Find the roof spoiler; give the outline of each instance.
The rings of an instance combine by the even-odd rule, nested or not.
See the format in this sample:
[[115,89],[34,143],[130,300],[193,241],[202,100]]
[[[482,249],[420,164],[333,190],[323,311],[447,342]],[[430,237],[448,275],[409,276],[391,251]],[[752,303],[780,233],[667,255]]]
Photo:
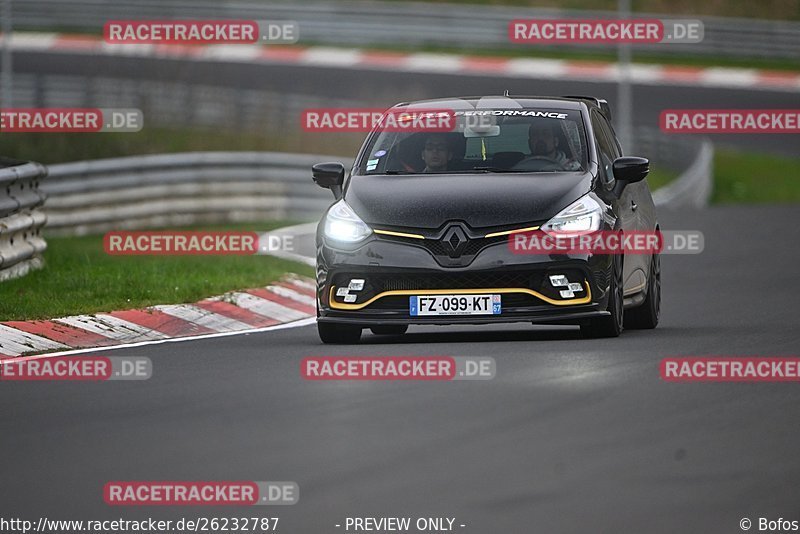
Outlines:
[[562,98],[579,99],[588,100],[593,102],[599,107],[601,111],[606,117],[610,122],[612,119],[612,115],[610,106],[607,100],[594,97],[590,96],[576,96],[572,95],[570,96],[565,96]]

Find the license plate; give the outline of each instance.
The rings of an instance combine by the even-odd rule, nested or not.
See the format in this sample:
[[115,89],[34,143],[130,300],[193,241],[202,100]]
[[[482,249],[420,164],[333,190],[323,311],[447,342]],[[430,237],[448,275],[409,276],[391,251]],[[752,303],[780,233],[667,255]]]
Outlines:
[[449,315],[496,315],[501,314],[501,294],[473,294],[471,295],[444,295],[410,296],[410,316]]

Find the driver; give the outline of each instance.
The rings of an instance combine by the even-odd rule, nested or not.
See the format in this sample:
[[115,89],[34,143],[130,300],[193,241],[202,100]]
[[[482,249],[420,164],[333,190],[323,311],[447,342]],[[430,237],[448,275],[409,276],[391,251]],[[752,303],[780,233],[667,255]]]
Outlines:
[[422,152],[421,156],[426,165],[423,171],[425,173],[446,171],[449,163],[453,159],[453,154],[449,146],[447,136],[434,134],[427,137]]
[[576,161],[567,157],[564,151],[560,150],[560,138],[558,134],[559,124],[551,119],[537,119],[530,125],[528,133],[528,144],[531,151],[531,158],[537,158],[548,159],[561,166],[562,170],[580,170],[580,164]]

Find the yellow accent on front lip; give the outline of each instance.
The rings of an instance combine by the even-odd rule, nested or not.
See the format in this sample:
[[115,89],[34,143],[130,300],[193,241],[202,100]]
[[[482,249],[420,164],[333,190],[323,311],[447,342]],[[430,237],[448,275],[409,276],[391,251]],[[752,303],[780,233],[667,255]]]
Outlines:
[[524,232],[531,231],[535,231],[539,229],[539,226],[530,227],[500,232],[489,233],[485,235],[484,238],[488,238],[500,236],[505,235],[509,235]]
[[393,290],[383,292],[360,304],[351,304],[336,302],[333,297],[336,286],[331,286],[329,297],[329,301],[331,308],[344,310],[357,310],[362,309],[372,303],[381,298],[392,296],[434,295],[449,294],[483,294],[492,293],[496,294],[521,293],[532,295],[550,304],[559,306],[587,304],[591,302],[591,288],[587,281],[583,283],[587,293],[585,297],[577,299],[572,299],[560,301],[552,299],[538,292],[525,288],[492,288],[440,290]]
[[377,230],[372,230],[377,234],[388,235],[392,236],[409,238],[418,239],[425,239],[425,237],[421,235],[417,234],[399,232],[384,230],[379,230],[375,229]]

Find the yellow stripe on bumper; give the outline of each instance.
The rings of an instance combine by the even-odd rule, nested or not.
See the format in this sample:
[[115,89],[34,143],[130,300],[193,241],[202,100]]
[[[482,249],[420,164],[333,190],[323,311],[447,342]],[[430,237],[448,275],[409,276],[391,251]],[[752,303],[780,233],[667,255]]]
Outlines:
[[515,293],[528,294],[538,298],[550,304],[560,306],[588,304],[592,298],[590,285],[585,280],[584,285],[586,292],[586,297],[563,300],[554,300],[538,292],[525,288],[493,288],[438,290],[393,290],[383,292],[360,304],[351,304],[336,302],[334,299],[335,286],[331,286],[329,297],[329,303],[332,309],[347,310],[359,310],[384,297],[393,296],[432,295],[452,294],[456,295],[461,294],[511,294]]

